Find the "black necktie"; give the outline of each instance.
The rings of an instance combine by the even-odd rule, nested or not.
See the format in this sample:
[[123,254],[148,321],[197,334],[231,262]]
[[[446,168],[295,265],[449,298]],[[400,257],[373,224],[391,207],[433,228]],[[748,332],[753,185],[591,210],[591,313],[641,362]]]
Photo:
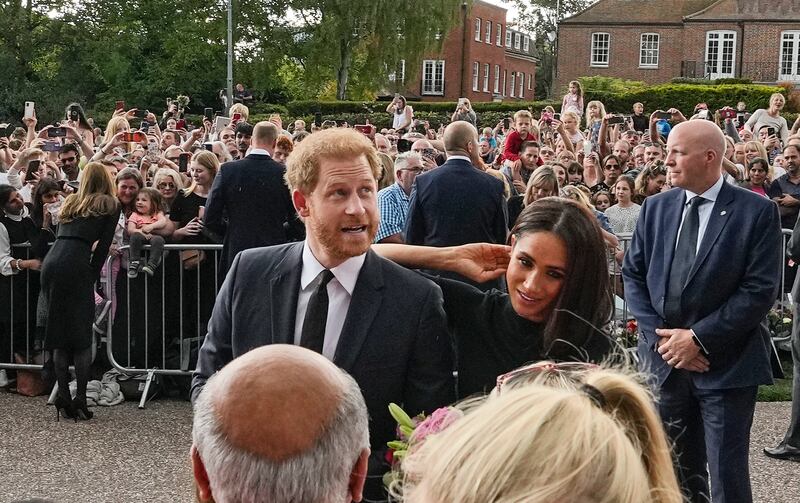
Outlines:
[[670,271],[667,295],[665,301],[665,314],[667,322],[674,327],[680,327],[682,323],[682,317],[681,296],[689,274],[695,260],[698,240],[699,226],[699,208],[706,200],[698,195],[690,200],[690,207],[686,214],[681,228]]
[[300,346],[322,354],[325,334],[329,301],[327,289],[327,284],[335,277],[331,271],[326,269],[322,271],[318,277],[319,283],[309,300],[301,332],[301,337]]

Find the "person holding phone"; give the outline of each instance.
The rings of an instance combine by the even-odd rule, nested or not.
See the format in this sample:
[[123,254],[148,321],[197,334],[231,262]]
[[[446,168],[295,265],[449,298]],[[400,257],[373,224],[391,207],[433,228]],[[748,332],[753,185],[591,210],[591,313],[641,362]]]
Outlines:
[[393,118],[392,129],[397,131],[399,130],[408,131],[413,123],[413,110],[411,106],[407,105],[405,98],[399,94],[396,94],[393,100],[387,107],[386,111],[392,114]]
[[771,95],[768,109],[757,109],[745,123],[745,128],[752,133],[760,131],[762,127],[767,126],[773,127],[781,141],[782,145],[787,145],[789,134],[789,128],[786,119],[780,116],[786,102],[785,97],[780,93],[775,93]]
[[470,100],[466,98],[460,98],[456,107],[456,108],[451,117],[451,122],[460,121],[466,121],[470,123],[474,126],[477,126],[477,118],[476,114],[472,108]]

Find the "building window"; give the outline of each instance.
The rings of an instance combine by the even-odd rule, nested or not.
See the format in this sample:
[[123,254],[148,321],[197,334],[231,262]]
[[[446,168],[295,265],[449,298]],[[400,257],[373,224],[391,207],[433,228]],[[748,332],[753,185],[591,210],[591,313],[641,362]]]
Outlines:
[[492,26],[492,22],[488,20],[486,21],[485,34],[485,43],[490,44],[491,44],[492,40],[491,39]]
[[511,47],[512,36],[512,32],[506,26],[505,42],[505,46],[507,47]]
[[472,87],[473,91],[478,91],[479,87],[479,64],[478,62],[474,62],[473,67],[473,83]]
[[483,92],[489,92],[490,64],[486,63],[487,64],[484,64],[483,87]]
[[780,70],[779,75],[779,80],[795,81],[800,80],[800,31],[783,31],[781,35]]
[[524,95],[525,79],[525,74],[521,72],[519,74],[519,93],[518,97],[523,99]]
[[500,92],[499,83],[500,85],[500,67],[499,65],[495,65],[494,70],[494,93],[497,94]]
[[706,39],[706,73],[708,78],[713,79],[734,77],[735,69],[735,53],[736,33],[733,31],[708,31]]
[[502,24],[498,23],[496,27],[496,45],[498,46],[502,46]]
[[522,37],[520,33],[516,33],[515,31],[514,36],[514,49],[518,50],[520,49],[520,45],[521,39]]
[[510,97],[515,97],[516,72],[511,72],[510,89]]
[[523,41],[523,51],[527,52],[529,51],[529,47],[530,39],[527,35],[525,35]]
[[481,42],[481,20],[480,18],[476,18],[475,23],[475,41]]
[[527,88],[529,91],[533,90],[533,74],[528,74],[528,83]]
[[591,66],[598,67],[609,67],[610,38],[610,33],[592,33],[591,58]]
[[640,40],[640,61],[639,66],[653,68],[658,67],[659,59],[659,48],[660,38],[659,34],[653,33],[642,33]]
[[423,63],[423,76],[422,95],[444,95],[444,75],[445,61],[441,60],[425,60]]
[[389,82],[394,82],[403,83],[405,80],[405,60],[400,60],[397,66],[395,71],[389,73],[388,78]]
[[502,96],[506,96],[506,92],[507,74],[507,70],[503,70],[502,92]]

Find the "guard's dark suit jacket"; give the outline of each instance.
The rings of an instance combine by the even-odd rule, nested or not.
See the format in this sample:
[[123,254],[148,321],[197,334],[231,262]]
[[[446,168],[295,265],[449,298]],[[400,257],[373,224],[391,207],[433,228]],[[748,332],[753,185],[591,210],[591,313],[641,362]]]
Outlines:
[[226,163],[221,168],[210,191],[205,210],[204,223],[211,230],[225,236],[220,267],[223,277],[238,252],[246,249],[286,243],[294,236],[302,235],[302,224],[297,218],[288,188],[284,180],[285,167],[265,155],[250,154],[243,159]]
[[[394,439],[396,426],[388,410],[389,402],[400,403],[411,416],[423,411],[428,413],[455,400],[452,346],[447,330],[441,290],[432,282],[369,251],[356,283],[333,362],[353,376],[361,388],[370,416],[370,437],[374,453],[386,451],[386,441]],[[198,364],[192,381],[192,398],[196,398],[207,378],[233,359],[256,347],[278,343],[293,344],[297,301],[300,286],[303,242],[243,251],[236,257],[218,295],[205,341],[200,350]]]

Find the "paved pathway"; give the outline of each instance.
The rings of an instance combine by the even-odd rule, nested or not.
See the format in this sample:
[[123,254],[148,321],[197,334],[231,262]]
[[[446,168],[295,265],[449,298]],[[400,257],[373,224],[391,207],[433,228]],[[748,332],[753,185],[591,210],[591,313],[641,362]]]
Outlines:
[[[0,416],[5,430],[0,440],[0,501],[7,502],[22,498],[46,497],[62,503],[73,501],[92,503],[124,503],[140,501],[192,503],[194,499],[188,453],[191,442],[191,408],[188,402],[164,400],[152,401],[145,410],[138,410],[135,403],[127,402],[119,406],[97,410],[95,419],[77,424],[64,420],[56,424],[54,408],[45,406],[45,397],[28,398],[0,392]],[[751,468],[755,501],[761,503],[800,503],[800,463],[773,461],[760,453],[762,446],[775,444],[785,431],[790,411],[789,403],[763,403],[758,405],[753,433]]]

